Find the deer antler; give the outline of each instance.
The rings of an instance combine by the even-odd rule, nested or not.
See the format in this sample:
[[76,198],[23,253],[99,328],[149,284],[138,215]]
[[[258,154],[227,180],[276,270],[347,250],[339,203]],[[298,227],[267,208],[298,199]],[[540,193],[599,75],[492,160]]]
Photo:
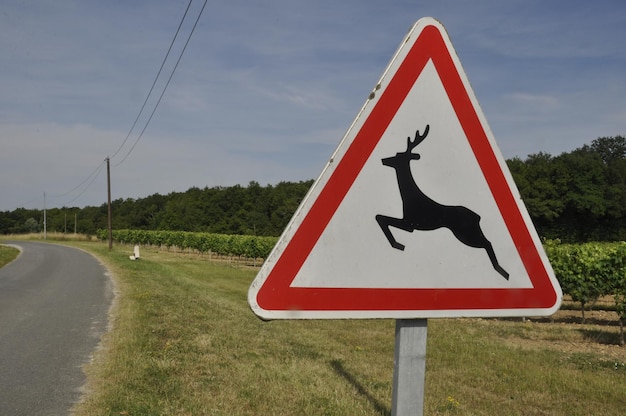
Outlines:
[[419,134],[419,130],[416,131],[415,138],[412,142],[409,137],[407,137],[407,151],[409,151],[415,148],[416,147],[425,139],[429,132],[429,125],[426,125],[425,129],[423,134]]

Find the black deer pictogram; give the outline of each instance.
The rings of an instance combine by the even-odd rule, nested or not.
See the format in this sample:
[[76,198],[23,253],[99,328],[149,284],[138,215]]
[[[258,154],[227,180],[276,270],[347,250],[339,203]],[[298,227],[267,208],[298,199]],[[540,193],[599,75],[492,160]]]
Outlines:
[[384,165],[395,169],[403,207],[403,218],[395,218],[383,215],[376,215],[376,220],[393,248],[404,250],[405,246],[397,242],[391,232],[390,227],[394,227],[409,232],[416,230],[428,231],[444,227],[449,229],[459,241],[468,246],[485,249],[494,268],[498,273],[508,280],[510,274],[499,265],[492,245],[483,233],[479,223],[481,218],[478,214],[463,206],[450,206],[439,204],[424,194],[415,182],[411,172],[410,161],[420,159],[420,154],[410,152],[425,139],[429,131],[428,124],[421,136],[418,130],[413,141],[407,136],[407,147],[406,151],[398,153],[394,156],[382,159]]

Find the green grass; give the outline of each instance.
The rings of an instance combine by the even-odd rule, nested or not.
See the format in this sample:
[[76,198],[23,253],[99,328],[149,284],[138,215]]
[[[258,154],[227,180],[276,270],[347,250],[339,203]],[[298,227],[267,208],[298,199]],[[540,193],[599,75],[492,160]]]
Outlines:
[[[621,413],[626,405],[626,399],[623,394],[626,377],[622,361],[603,358],[601,354],[586,354],[563,352],[549,347],[550,341],[542,341],[543,347],[525,348],[522,341],[533,336],[526,332],[548,332],[549,328],[539,328],[519,322],[507,322],[487,320],[451,320],[438,322],[431,334],[427,364],[427,399],[438,399],[443,407],[447,405],[441,398],[447,393],[458,401],[460,414],[485,415],[496,414],[519,415],[616,415]],[[563,334],[563,338],[576,342],[578,334]],[[435,405],[428,414],[436,414],[443,409]],[[583,366],[581,357],[588,357]],[[529,327],[527,331],[519,331],[525,326]],[[550,324],[538,324],[546,327]]]
[[[391,320],[277,321],[261,322],[249,310],[246,299],[247,289],[257,271],[209,261],[203,257],[142,250],[142,260],[133,262],[128,259],[130,248],[115,247],[111,253],[102,243],[74,243],[97,255],[114,274],[118,293],[112,320],[112,330],[104,337],[103,346],[87,369],[89,391],[75,410],[80,415],[390,415],[395,322]],[[508,320],[452,319],[429,321],[425,405],[425,415],[622,415],[626,406],[624,362],[603,351],[610,346],[598,344],[598,352],[565,351],[561,347],[581,344],[595,346],[580,330],[582,326]],[[624,354],[617,346],[611,353]]]
[[[390,395],[391,368],[393,357],[393,324],[389,321],[365,322],[280,321],[265,323],[257,319],[247,307],[246,290],[256,272],[214,263],[193,257],[143,251],[141,261],[131,262],[125,254],[116,251],[109,255],[104,248],[97,248],[98,255],[105,260],[117,277],[120,292],[112,330],[105,340],[106,349],[89,369],[92,392],[79,408],[79,414],[91,415],[106,414],[154,415],[161,414],[217,415],[298,414],[373,414],[371,401],[384,403]],[[364,401],[362,392],[347,380],[348,375],[373,397]],[[386,355],[386,364],[371,367],[367,363]]]
[[2,245],[0,245],[0,268],[4,266],[14,260],[19,254],[19,250],[13,247]]

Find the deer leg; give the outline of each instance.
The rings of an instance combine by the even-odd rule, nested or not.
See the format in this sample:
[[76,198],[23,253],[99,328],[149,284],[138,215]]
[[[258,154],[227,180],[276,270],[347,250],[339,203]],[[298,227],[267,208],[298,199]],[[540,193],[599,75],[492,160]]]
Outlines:
[[495,270],[507,280],[509,279],[509,273],[500,266],[497,260],[492,244],[488,241],[486,240],[485,250],[486,250],[488,255]]
[[495,252],[491,243],[484,235],[478,226],[478,231],[476,234],[476,236],[480,235],[480,239],[473,239],[469,241],[465,238],[461,238],[455,234],[455,235],[460,241],[469,246],[477,248],[483,248],[486,250],[493,267],[498,273],[508,280],[509,278],[509,273],[503,268],[499,264],[497,260]]
[[454,207],[450,209],[454,215],[455,222],[448,225],[448,226],[458,240],[464,244],[476,248],[485,248],[494,269],[507,280],[509,279],[509,273],[500,266],[497,260],[492,244],[485,236],[480,226],[480,216],[472,211],[464,207]]
[[407,231],[413,231],[414,228],[406,221],[402,219],[395,218],[382,215],[376,215],[376,219],[383,232],[387,238],[392,247],[397,249],[403,251],[405,247],[403,244],[397,242],[390,230],[390,226]]

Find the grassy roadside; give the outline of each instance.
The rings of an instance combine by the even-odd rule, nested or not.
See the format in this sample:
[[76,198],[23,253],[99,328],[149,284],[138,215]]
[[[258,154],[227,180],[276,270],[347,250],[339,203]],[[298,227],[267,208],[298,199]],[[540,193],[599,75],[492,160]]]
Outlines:
[[0,268],[4,266],[14,260],[19,254],[19,250],[13,247],[2,245],[0,243]]
[[[89,368],[90,392],[77,408],[77,415],[389,415],[393,358],[394,322],[390,320],[260,322],[247,308],[246,291],[256,271],[212,262],[198,257],[143,250],[140,262],[128,261],[128,248],[115,248],[111,253],[101,244],[81,244],[101,258],[116,276],[120,294],[111,332],[105,338],[105,348]],[[621,415],[626,407],[624,353],[617,347],[606,352],[607,345],[598,343],[598,351],[592,348],[597,339],[577,326],[547,323],[473,319],[469,320],[430,320],[429,325],[425,414],[506,415]],[[591,345],[591,351],[563,348],[576,343]],[[613,328],[601,340],[611,340]]]
[[[110,253],[102,243],[70,243],[97,254],[115,276],[119,293],[112,320],[113,329],[106,335],[101,349],[86,370],[90,382],[83,402],[76,406],[76,415],[390,415],[394,336],[393,320],[296,321],[260,322],[247,308],[246,291],[257,270],[208,261],[202,257],[143,250],[141,261],[129,261],[130,248],[116,247]],[[458,319],[429,321],[425,415],[621,415],[625,407],[626,349],[616,346],[617,327],[513,320]]]

